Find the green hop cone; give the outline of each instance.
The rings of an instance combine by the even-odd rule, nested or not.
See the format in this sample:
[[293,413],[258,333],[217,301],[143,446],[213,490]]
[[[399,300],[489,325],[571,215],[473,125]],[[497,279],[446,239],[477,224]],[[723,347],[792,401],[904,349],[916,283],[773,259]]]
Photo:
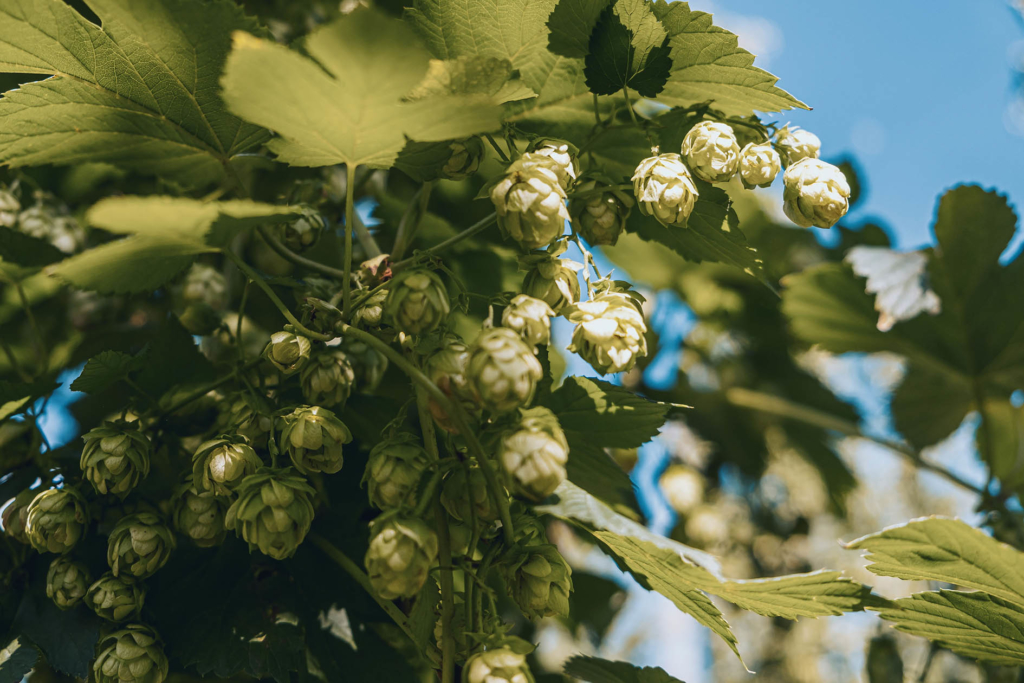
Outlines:
[[449,146],[451,153],[440,172],[441,177],[450,180],[463,180],[474,174],[477,170],[484,154],[484,148],[482,140],[478,137],[472,137],[464,140],[451,142]]
[[363,329],[375,329],[380,327],[383,318],[384,306],[389,294],[388,289],[381,289],[371,295],[363,302],[356,307],[352,315],[352,324],[357,327]]
[[551,307],[544,301],[524,294],[520,294],[513,298],[509,305],[504,309],[502,317],[502,326],[512,330],[519,334],[523,341],[532,346],[549,344],[551,329],[551,319],[555,314]]
[[71,561],[63,557],[59,557],[51,562],[47,575],[46,591],[47,597],[52,599],[59,609],[64,610],[70,609],[79,603],[86,594],[89,581],[88,569],[81,563]]
[[301,369],[309,359],[311,354],[311,343],[308,338],[286,331],[278,331],[273,334],[262,355],[273,364],[278,370],[287,375],[292,374]]
[[129,624],[123,629],[115,631],[102,638],[99,644],[99,652],[92,666],[92,676],[95,683],[162,683],[167,677],[169,665],[161,642],[156,632],[147,626],[136,624]]
[[184,328],[194,335],[205,336],[213,334],[222,324],[222,316],[206,304],[200,303],[189,303],[178,315],[178,320]]
[[690,172],[683,162],[679,154],[667,153],[645,159],[638,165],[632,178],[635,196],[641,213],[653,217],[665,226],[685,226],[697,200],[699,194]]
[[616,373],[631,370],[639,358],[647,356],[646,325],[642,312],[634,299],[624,292],[608,291],[594,297],[591,301],[581,302],[568,311],[566,317],[576,325],[569,350],[580,355],[600,374]]
[[460,467],[450,472],[445,480],[440,498],[441,503],[454,519],[469,524],[474,515],[478,523],[496,521],[499,516],[498,507],[490,497],[484,474],[479,466],[471,466],[467,475],[466,468]]
[[511,554],[499,568],[510,596],[517,604],[524,615],[532,620],[550,616],[569,616],[569,596],[572,590],[571,569],[553,544],[543,543],[524,547]]
[[48,489],[35,495],[26,512],[26,534],[30,543],[37,551],[64,554],[70,551],[85,533],[88,517],[85,501],[81,494],[74,488]]
[[227,410],[221,414],[218,426],[222,433],[235,434],[245,437],[255,447],[264,447],[273,423],[270,416],[262,412],[255,400],[248,393],[241,393],[227,403]]
[[228,496],[236,489],[244,477],[255,472],[263,463],[243,435],[223,435],[202,443],[193,454],[193,482],[198,493]]
[[17,216],[22,206],[16,196],[5,187],[0,187],[0,226],[12,228],[17,224]]
[[468,371],[469,384],[474,396],[481,406],[496,414],[508,413],[528,404],[532,399],[538,382],[543,375],[542,367],[530,347],[526,345],[515,331],[502,327],[483,330],[472,346]]
[[370,452],[362,483],[367,486],[370,503],[379,509],[388,510],[400,507],[404,504],[416,506],[416,490],[422,474],[431,461],[417,436],[407,433],[398,433],[377,444]]
[[430,568],[436,560],[438,552],[438,541],[436,533],[422,521],[416,518],[390,517],[371,528],[371,539],[364,561],[371,584],[382,599],[391,600],[401,597],[411,597],[417,594],[426,580]]
[[784,174],[784,212],[797,226],[806,227],[829,228],[841,219],[848,211],[851,189],[845,176],[838,167],[815,158],[804,158],[788,167]]
[[775,138],[775,147],[779,154],[783,165],[787,168],[805,158],[819,158],[820,154],[821,141],[818,137],[809,131],[796,127],[790,128],[788,125],[777,131]]
[[386,373],[389,363],[387,357],[364,342],[347,338],[341,343],[341,350],[348,356],[355,374],[355,384],[360,393],[372,393],[378,386]]
[[151,576],[167,562],[176,545],[175,537],[171,529],[164,524],[156,514],[144,512],[123,517],[115,526],[108,539],[107,556],[108,564],[115,576],[123,575],[141,579]]
[[681,153],[691,171],[696,178],[713,183],[728,182],[738,171],[740,149],[733,129],[728,124],[706,120],[698,123],[687,133],[682,142]]
[[204,304],[214,311],[222,311],[226,309],[229,302],[229,293],[227,280],[220,271],[206,264],[194,263],[183,280],[181,296],[186,304]]
[[568,196],[560,180],[566,173],[556,160],[540,154],[528,152],[510,165],[505,174],[490,190],[490,197],[497,213],[499,226],[502,232],[520,244],[523,249],[534,249],[544,247],[552,243],[565,232],[565,222],[570,219],[565,203]]
[[613,183],[605,178],[591,177],[577,184],[575,195],[569,198],[569,211],[574,228],[593,246],[614,245],[625,228],[626,222],[635,203],[629,194],[618,189],[612,189]]
[[249,544],[250,551],[257,548],[265,555],[280,560],[291,557],[302,542],[309,531],[314,515],[312,496],[316,493],[302,475],[287,467],[282,469],[262,468],[256,473],[245,478],[238,490],[238,498],[227,511],[225,523]]
[[7,507],[3,509],[0,519],[5,535],[23,544],[30,544],[26,531],[28,507],[36,495],[35,491],[27,489],[20,492]]
[[134,426],[109,422],[92,430],[83,436],[84,445],[80,460],[83,477],[90,482],[97,493],[104,495],[110,494],[124,499],[149,472],[152,446],[150,440]]
[[[442,346],[426,358],[423,364],[424,372],[438,387],[449,398],[460,403],[467,414],[473,415],[477,410],[468,384],[467,373],[470,355],[469,348],[458,339],[450,338],[445,340]],[[457,429],[445,407],[431,396],[428,403],[431,414],[439,426],[446,431],[456,433]]]
[[524,646],[504,645],[475,653],[467,660],[462,670],[462,683],[535,683],[534,679],[527,663],[527,655],[533,648],[519,639],[514,639]]
[[423,269],[404,270],[393,279],[384,308],[385,320],[400,331],[408,335],[426,334],[436,329],[447,317],[450,311],[450,304],[446,288],[438,275],[431,271]]
[[310,211],[300,218],[280,228],[280,241],[292,251],[297,252],[304,251],[316,244],[325,229],[325,221],[319,214]]
[[129,576],[116,576],[111,572],[107,572],[89,587],[85,597],[85,604],[91,608],[101,618],[117,623],[138,618],[144,602],[145,590],[141,583]]
[[555,415],[547,408],[537,407],[524,412],[518,427],[506,433],[502,438],[499,453],[499,460],[517,492],[535,501],[540,501],[548,496],[565,480],[569,449],[567,441]]
[[539,256],[535,259],[531,258],[530,267],[524,279],[522,291],[527,295],[547,303],[556,314],[560,314],[563,309],[578,302],[581,292],[577,272],[583,267],[579,263],[566,259],[559,259],[547,256]]
[[179,488],[174,500],[172,521],[177,532],[189,538],[199,547],[213,547],[221,544],[226,536],[225,519],[226,510],[229,504],[226,498],[219,496],[201,495],[194,489],[191,479]]
[[283,451],[287,453],[296,469],[301,473],[320,472],[331,474],[339,471],[343,464],[343,445],[352,441],[352,434],[345,424],[331,411],[318,406],[300,406],[281,419],[281,432],[280,445]]
[[566,190],[574,183],[579,174],[578,150],[576,146],[567,141],[554,138],[539,138],[531,143],[527,150],[530,154],[546,157],[555,163],[554,167],[561,187]]
[[331,406],[343,404],[351,394],[355,380],[355,371],[347,354],[339,348],[329,348],[315,354],[305,365],[300,374],[300,381],[304,397],[310,403]]
[[778,153],[768,141],[763,143],[750,143],[743,147],[740,154],[739,172],[743,186],[748,189],[769,187],[774,181],[781,169],[781,160]]

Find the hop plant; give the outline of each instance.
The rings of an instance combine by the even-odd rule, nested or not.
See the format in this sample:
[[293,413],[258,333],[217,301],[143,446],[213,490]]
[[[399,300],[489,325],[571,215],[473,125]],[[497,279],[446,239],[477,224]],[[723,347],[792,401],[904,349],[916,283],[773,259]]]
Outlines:
[[545,345],[549,343],[551,331],[551,319],[555,314],[549,305],[544,301],[524,294],[520,294],[513,298],[509,306],[504,309],[502,317],[502,326],[517,332],[528,345]]
[[99,652],[92,666],[92,674],[96,683],[161,683],[166,679],[169,667],[163,646],[156,632],[147,626],[136,624],[132,624],[103,637],[99,644]]
[[389,295],[389,290],[382,289],[373,293],[363,302],[356,307],[352,315],[352,324],[358,328],[367,329],[375,329],[379,327],[382,321],[385,303]]
[[635,202],[629,194],[613,187],[614,184],[606,179],[592,177],[577,184],[574,196],[570,197],[568,210],[574,227],[592,246],[614,245],[622,233]]
[[223,311],[229,303],[228,288],[227,280],[220,271],[209,265],[200,263],[194,263],[185,277],[182,287],[182,297],[186,304],[202,304],[215,311]]
[[474,174],[477,170],[484,154],[484,148],[482,140],[478,137],[472,137],[464,140],[451,142],[449,146],[451,153],[441,170],[440,175],[449,180],[463,180]]
[[542,543],[531,545],[511,554],[499,567],[509,593],[525,616],[532,620],[550,616],[569,616],[569,596],[572,590],[571,570],[554,545]]
[[313,246],[320,239],[325,227],[325,221],[321,215],[308,211],[306,214],[294,221],[283,226],[280,232],[281,241],[292,251],[301,252]]
[[222,414],[220,423],[222,432],[235,434],[245,437],[252,445],[261,447],[266,444],[266,440],[272,427],[273,422],[270,416],[261,412],[260,408],[252,397],[245,393],[240,393],[228,405],[228,409]]
[[192,461],[193,484],[200,494],[211,494],[228,497],[246,476],[253,473],[262,465],[262,461],[243,435],[222,435],[202,443],[195,451]]
[[577,272],[583,267],[579,263],[566,259],[558,259],[545,254],[535,258],[527,257],[523,262],[530,267],[523,283],[523,294],[546,302],[557,315],[565,308],[578,302],[581,294]]
[[224,497],[218,496],[200,495],[195,489],[190,478],[179,490],[174,500],[174,504],[172,521],[175,528],[180,534],[189,538],[199,547],[211,547],[222,544],[226,534],[225,517],[228,502]]
[[82,563],[71,561],[63,557],[59,557],[51,562],[47,575],[46,584],[46,591],[47,597],[51,598],[60,610],[70,609],[79,603],[86,594],[89,581],[88,570]]
[[750,189],[757,187],[765,188],[772,184],[781,169],[781,162],[780,155],[769,142],[763,143],[750,143],[744,146],[740,154],[739,169],[741,180],[745,188]]
[[791,128],[787,125],[777,132],[775,138],[775,147],[779,154],[783,165],[787,168],[805,158],[819,158],[820,154],[821,141],[817,136],[806,130],[795,127]]
[[346,425],[330,410],[317,406],[300,406],[281,419],[282,425],[280,444],[283,451],[287,453],[296,469],[301,473],[320,472],[331,474],[339,471],[343,464],[343,446],[352,440],[352,434]]
[[534,249],[548,246],[565,232],[565,223],[569,218],[566,202],[567,196],[561,179],[568,172],[553,158],[537,153],[528,152],[510,165],[505,174],[490,190],[490,197],[495,207],[501,231],[520,244],[523,249]]
[[471,466],[467,474],[466,468],[457,468],[450,473],[445,480],[440,498],[442,504],[450,515],[455,519],[468,524],[475,517],[478,523],[486,523],[496,521],[499,516],[499,511],[496,503],[489,494],[485,476],[479,466]]
[[794,223],[802,227],[829,228],[841,219],[849,209],[850,187],[841,170],[835,166],[814,158],[804,158],[788,167],[784,174],[784,212]]
[[450,303],[446,288],[438,275],[431,271],[423,269],[404,270],[393,279],[384,307],[385,320],[401,332],[409,335],[424,334],[434,331],[447,317],[450,311]]
[[311,343],[308,338],[286,331],[278,331],[273,334],[264,351],[264,356],[273,366],[286,375],[299,371],[309,359],[311,354]]
[[85,533],[88,517],[84,498],[76,489],[71,488],[45,490],[35,495],[26,512],[25,532],[30,543],[37,551],[64,554],[70,551]]
[[526,658],[529,649],[523,648],[514,648],[506,645],[478,652],[469,658],[462,670],[462,683],[534,683],[535,679],[530,671]]
[[568,443],[555,415],[547,408],[537,407],[524,412],[518,426],[503,436],[499,452],[499,459],[517,491],[532,500],[539,501],[551,494],[566,477],[566,467],[569,451]]
[[727,182],[735,175],[739,167],[740,149],[733,129],[728,124],[706,120],[698,123],[687,133],[682,142],[681,153],[694,176],[707,182],[716,183]]
[[438,540],[435,532],[418,518],[391,517],[373,526],[371,532],[372,536],[365,558],[365,564],[371,584],[380,597],[387,600],[417,595],[426,580],[430,567],[436,560],[438,552]]
[[422,474],[429,464],[430,460],[419,439],[408,433],[401,433],[390,436],[376,445],[370,452],[362,483],[367,486],[370,502],[376,507],[383,510],[398,508],[406,504],[412,506],[416,504],[416,488]]
[[647,356],[647,344],[645,334],[647,330],[642,311],[634,298],[625,292],[610,290],[597,295],[590,301],[579,303],[567,312],[566,317],[576,325],[569,350],[579,355],[601,374],[616,373],[631,370],[639,358]]
[[678,154],[666,153],[645,159],[638,165],[632,178],[634,189],[641,213],[652,216],[664,226],[685,226],[694,206],[699,194],[689,171]]
[[526,345],[515,331],[502,327],[483,330],[472,347],[468,370],[469,384],[474,396],[481,406],[496,414],[508,413],[528,404],[532,399],[538,382],[543,375],[542,367],[530,347]]
[[142,512],[122,518],[115,526],[108,539],[107,556],[108,564],[115,576],[125,575],[141,579],[151,576],[167,562],[176,545],[173,532],[154,513]]
[[[425,359],[423,365],[424,372],[448,398],[459,402],[468,414],[475,412],[475,406],[469,386],[467,373],[470,355],[469,348],[459,340],[450,338],[445,340],[442,346]],[[457,430],[448,411],[431,396],[428,404],[431,414],[440,427],[449,432],[456,432]]]
[[21,209],[21,205],[17,197],[6,188],[0,187],[0,226],[11,228],[16,225],[18,214]]
[[122,499],[137,486],[140,480],[149,474],[152,447],[149,439],[135,427],[122,423],[109,422],[92,430],[83,436],[84,445],[80,460],[84,478],[90,482],[97,493],[114,495]]
[[355,380],[355,370],[346,352],[339,348],[331,348],[318,352],[305,364],[300,373],[300,381],[304,397],[308,403],[330,406],[343,404],[351,394]]
[[107,572],[89,587],[85,595],[85,604],[91,608],[98,616],[109,621],[118,623],[133,619],[137,619],[144,603],[145,591],[141,583],[128,576],[116,576],[111,572]]
[[22,491],[3,509],[0,519],[5,535],[21,543],[28,544],[29,540],[26,531],[28,507],[36,495],[35,491],[27,489]]
[[238,498],[227,511],[225,525],[232,529],[249,544],[250,551],[257,548],[264,554],[279,560],[291,557],[307,535],[315,515],[311,497],[316,493],[303,477],[290,468],[273,469],[261,468],[258,472],[245,478],[238,490]]
[[361,393],[371,393],[377,388],[384,376],[389,365],[387,357],[369,345],[359,340],[345,339],[341,346],[341,350],[348,356],[355,374],[355,385]]
[[578,150],[576,146],[567,141],[554,138],[539,138],[531,143],[526,152],[547,158],[555,162],[554,168],[557,174],[561,187],[566,190],[574,183],[579,174]]

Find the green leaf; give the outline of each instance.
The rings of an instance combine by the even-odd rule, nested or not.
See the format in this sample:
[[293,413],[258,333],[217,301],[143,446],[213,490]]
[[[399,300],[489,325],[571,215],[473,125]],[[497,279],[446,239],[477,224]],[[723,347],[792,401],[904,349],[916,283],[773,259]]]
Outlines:
[[0,0],[0,71],[52,75],[49,80],[20,86],[0,100],[0,161],[15,166],[101,162],[162,176],[187,187],[199,187],[224,180],[227,161],[267,140],[267,132],[230,115],[218,98],[218,81],[234,30],[258,31],[258,25],[232,2],[189,0],[93,0],[88,4],[103,22],[103,29],[90,23],[62,0]]
[[1024,666],[1024,608],[1018,603],[1007,602],[981,592],[963,592],[942,590],[935,592],[924,592],[893,602],[894,606],[878,612],[883,619],[893,622],[898,630],[929,639],[963,656],[1005,666]]
[[174,385],[205,382],[213,379],[216,375],[213,366],[200,351],[192,335],[181,324],[176,316],[170,314],[158,330],[148,348],[147,357],[159,362],[146,362],[136,376],[136,383],[152,397],[160,396]]
[[441,596],[438,584],[432,577],[425,582],[418,595],[415,603],[408,616],[408,624],[418,646],[424,651],[433,643],[434,635],[434,630],[438,620],[437,609]]
[[29,267],[40,267],[48,265],[64,258],[65,254],[45,240],[25,234],[11,228],[0,226],[0,259],[19,265]]
[[133,236],[129,238],[104,244],[72,257],[52,267],[50,272],[70,284],[82,289],[91,290],[106,294],[133,293],[156,289],[175,277],[193,262],[195,255],[217,251],[207,245],[180,241],[173,238]]
[[[29,643],[20,641],[18,645],[7,660],[0,664],[0,683],[21,683],[26,675],[32,670],[39,658],[39,651]],[[11,648],[12,643],[3,644],[3,649]]]
[[401,101],[426,77],[430,55],[412,31],[402,23],[369,9],[355,12],[313,31],[302,44],[308,57],[268,40],[237,32],[222,82],[224,97],[232,111],[279,134],[268,146],[282,162],[298,166],[324,166],[344,163],[389,168],[408,139],[430,142],[458,138],[498,129],[501,109],[489,95],[444,95]]
[[691,10],[686,2],[669,2],[658,0],[653,5],[654,14],[660,19],[668,34],[672,66],[669,79],[657,100],[669,105],[685,107],[711,100],[713,107],[730,115],[752,115],[755,111],[776,112],[795,108],[808,109],[806,105],[775,85],[777,77],[752,65],[755,57],[738,46],[736,35],[713,25],[711,14]]
[[564,673],[568,676],[590,683],[683,683],[678,679],[672,677],[659,667],[639,667],[627,662],[607,660],[595,657],[577,655],[567,661],[564,668]]
[[656,435],[665,421],[670,405],[649,400],[629,390],[606,381],[591,378],[574,376],[569,378],[544,401],[544,405],[554,412],[568,437],[571,433],[585,442],[598,447],[632,448],[640,446],[649,441]]
[[466,95],[475,94],[491,96],[497,104],[534,97],[537,95],[521,82],[510,61],[493,57],[482,59],[461,57],[453,60],[430,60],[428,69],[423,81],[407,95],[406,99],[413,100],[431,96],[444,95]]
[[890,576],[907,580],[928,580],[939,581],[986,592],[998,598],[1024,607],[1024,554],[990,537],[983,532],[955,519],[934,517],[913,521],[866,536],[847,544],[848,549],[867,550],[868,570],[880,576]]
[[590,90],[597,95],[614,95],[627,86],[637,91],[641,96],[653,98],[661,92],[668,78],[672,63],[670,59],[666,31],[644,0],[617,0],[612,7],[604,11],[590,39],[588,53],[585,62],[585,76]]
[[550,32],[548,38],[548,48],[553,54],[576,58],[586,58],[590,52],[589,43],[593,32],[598,23],[599,19],[611,0],[559,0],[547,21],[547,26]]
[[143,361],[142,356],[133,356],[119,351],[109,350],[101,353],[87,361],[80,375],[70,386],[71,390],[89,393],[99,393],[120,380],[127,378],[129,373],[140,368]]
[[80,678],[87,678],[100,630],[102,620],[87,609],[60,610],[51,599],[45,595],[45,568],[40,567],[33,573],[32,584],[24,595],[14,620],[13,630],[39,649],[50,666],[60,672]]
[[0,380],[0,420],[4,419],[21,411],[21,409],[29,407],[34,400],[51,392],[60,385],[51,379],[41,379],[30,383],[26,383],[4,380]]

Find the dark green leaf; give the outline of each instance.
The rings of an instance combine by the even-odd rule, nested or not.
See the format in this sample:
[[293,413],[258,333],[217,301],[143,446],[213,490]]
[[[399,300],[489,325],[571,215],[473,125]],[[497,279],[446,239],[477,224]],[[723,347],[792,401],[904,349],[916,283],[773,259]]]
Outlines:
[[4,380],[0,380],[0,420],[17,413],[31,405],[34,400],[51,392],[59,385],[51,379],[41,379],[31,383],[26,383]]
[[672,65],[665,30],[643,0],[617,0],[613,6],[604,10],[589,42],[589,52],[585,61],[585,76],[590,90],[599,95],[614,95],[627,86],[645,97],[655,97],[663,89]]
[[[38,566],[28,591],[24,595],[15,619],[14,630],[40,649],[49,665],[58,671],[73,676],[84,678],[88,675],[96,644],[99,637],[102,620],[82,605],[72,610],[62,611],[45,594],[46,566]],[[44,564],[41,557],[39,565]]]
[[139,356],[133,356],[119,351],[107,350],[88,360],[79,376],[71,385],[71,390],[89,393],[97,393],[102,391],[118,381],[127,377],[132,372],[142,367],[143,358]]
[[589,683],[683,683],[677,679],[669,675],[662,669],[658,667],[639,667],[627,662],[609,660],[592,657],[578,655],[569,659],[566,663],[564,669],[565,674]]
[[547,21],[547,26],[550,32],[548,39],[548,48],[553,54],[576,58],[584,58],[588,56],[590,39],[601,15],[612,0],[560,0]]
[[29,267],[42,267],[58,261],[64,258],[65,254],[44,239],[30,236],[8,227],[0,226],[0,259],[19,265]]
[[148,360],[136,378],[137,383],[152,397],[160,396],[174,385],[207,381],[216,376],[213,367],[200,351],[193,337],[180,323],[175,316],[169,316],[150,346],[147,356]]
[[436,581],[432,578],[428,578],[418,595],[412,610],[409,614],[408,623],[418,646],[424,651],[433,643],[435,626],[437,622],[437,609],[440,599],[440,590]]
[[[0,683],[21,683],[26,675],[32,670],[39,658],[39,651],[31,644],[22,642],[18,648],[11,654],[9,658],[0,665]],[[10,643],[2,644],[5,649],[11,647]]]
[[611,447],[626,448],[638,447],[653,438],[661,427],[671,406],[646,399],[624,388],[602,380],[576,376],[567,378],[563,384],[549,396],[543,404],[554,412],[565,432],[578,434],[583,441],[599,448]]

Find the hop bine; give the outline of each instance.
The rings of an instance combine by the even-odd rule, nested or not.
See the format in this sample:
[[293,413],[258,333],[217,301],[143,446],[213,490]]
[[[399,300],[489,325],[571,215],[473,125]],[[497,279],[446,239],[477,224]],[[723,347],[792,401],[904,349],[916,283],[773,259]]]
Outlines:
[[544,301],[524,294],[520,294],[513,298],[510,304],[504,310],[502,316],[502,326],[512,330],[519,334],[523,341],[532,346],[549,344],[551,332],[551,319],[555,314],[549,305]]
[[311,354],[311,343],[308,338],[286,331],[279,331],[271,335],[270,341],[266,347],[263,355],[273,366],[286,375],[299,371],[309,359]]
[[370,502],[376,507],[383,510],[395,509],[405,505],[416,506],[416,488],[424,471],[429,465],[429,456],[417,437],[408,433],[398,433],[387,438],[376,445],[370,452],[362,483],[367,486]]
[[830,228],[848,212],[851,189],[841,170],[835,166],[814,158],[804,158],[788,167],[784,174],[784,212],[794,223],[802,227]]
[[86,594],[89,581],[88,570],[82,563],[71,561],[63,557],[59,557],[51,562],[47,575],[46,584],[46,593],[61,610],[67,610],[78,604]]
[[401,597],[410,597],[419,592],[427,578],[428,571],[437,558],[438,550],[438,540],[435,532],[419,519],[398,517],[391,517],[374,525],[371,531],[372,537],[365,558],[365,564],[370,581],[381,598],[391,600]]
[[756,187],[764,188],[770,186],[774,181],[781,169],[781,157],[769,142],[763,143],[750,143],[745,146],[740,153],[739,172],[743,186],[748,189]]
[[472,348],[468,371],[469,383],[475,397],[483,407],[495,414],[509,413],[527,404],[532,400],[538,382],[544,374],[542,368],[530,347],[525,344],[516,332],[507,328],[498,327],[482,331]]
[[305,365],[300,372],[300,381],[304,398],[310,403],[331,406],[343,404],[351,394],[355,380],[355,371],[347,353],[338,347],[317,352]]
[[176,545],[173,532],[154,513],[142,512],[122,518],[113,529],[108,540],[107,557],[108,564],[115,576],[125,575],[141,579],[151,576],[167,562]]
[[683,163],[679,154],[667,153],[645,159],[638,165],[632,178],[635,194],[641,214],[652,216],[664,226],[685,226],[697,200],[699,194],[690,172]]
[[238,490],[238,498],[227,511],[225,524],[243,538],[249,545],[250,551],[257,548],[264,554],[279,561],[292,556],[309,531],[314,515],[312,498],[316,493],[303,477],[290,468],[275,469],[261,468],[258,472],[245,478]]
[[83,436],[84,446],[80,460],[84,478],[90,482],[97,493],[115,495],[122,499],[137,486],[140,480],[148,475],[150,468],[151,446],[150,440],[135,427],[122,423],[106,423],[102,426],[95,428]]
[[551,494],[566,477],[566,467],[569,451],[568,443],[555,415],[547,408],[537,407],[523,412],[519,425],[505,434],[502,439],[499,454],[500,462],[513,483],[516,491],[535,501],[539,501]]
[[431,271],[423,269],[404,270],[394,278],[384,305],[384,320],[406,335],[425,334],[436,330],[447,317],[450,311],[450,304],[446,288],[438,275]]
[[141,583],[128,576],[116,576],[111,572],[107,572],[89,587],[85,597],[85,604],[91,608],[101,618],[117,623],[138,618],[144,603],[145,591]]
[[567,174],[565,170],[554,158],[537,153],[527,152],[507,168],[506,173],[490,190],[490,197],[497,213],[499,226],[502,232],[520,244],[523,249],[533,249],[545,247],[553,242],[564,233],[569,214],[565,203],[568,196],[560,179]]
[[706,182],[717,183],[727,182],[735,175],[739,167],[740,149],[733,129],[727,124],[706,120],[698,123],[687,133],[682,142],[681,153],[694,176]]
[[211,494],[228,497],[240,483],[244,477],[254,472],[262,465],[262,461],[243,436],[237,435],[223,435],[200,444],[193,456],[193,485],[200,494]]
[[104,637],[99,644],[99,652],[93,664],[92,673],[96,683],[161,683],[166,679],[169,666],[161,641],[155,631],[143,625],[131,624]]
[[320,472],[331,474],[339,471],[343,464],[343,446],[352,440],[352,434],[346,425],[331,411],[318,406],[300,406],[281,419],[282,426],[280,443],[283,451],[287,453],[296,469],[301,473]]
[[64,554],[70,551],[85,533],[88,518],[84,497],[74,488],[63,489],[48,489],[37,494],[29,505],[26,514],[25,530],[30,543],[37,551]]

